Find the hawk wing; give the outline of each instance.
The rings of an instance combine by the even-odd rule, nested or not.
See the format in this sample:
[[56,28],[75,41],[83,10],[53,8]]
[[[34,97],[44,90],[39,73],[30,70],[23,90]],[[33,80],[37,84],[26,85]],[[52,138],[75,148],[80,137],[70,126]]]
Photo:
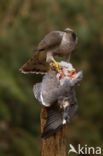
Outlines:
[[53,31],[51,32],[45,36],[43,40],[40,42],[37,48],[37,53],[32,56],[32,58],[27,61],[20,69],[21,72],[26,73],[34,73],[39,74],[37,73],[44,74],[48,71],[49,67],[49,64],[46,62],[47,50],[56,46],[60,44],[62,39],[63,33],[64,32],[58,31]]
[[42,39],[37,48],[37,51],[47,50],[51,48],[53,48],[59,45],[61,42],[63,36],[63,32],[61,31],[53,31],[49,33],[44,37],[43,41]]

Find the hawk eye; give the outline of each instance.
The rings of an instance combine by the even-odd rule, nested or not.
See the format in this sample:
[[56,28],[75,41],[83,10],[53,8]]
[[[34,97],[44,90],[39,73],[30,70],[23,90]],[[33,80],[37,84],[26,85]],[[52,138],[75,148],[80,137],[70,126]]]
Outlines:
[[72,32],[72,36],[73,40],[76,40],[76,33],[74,32]]

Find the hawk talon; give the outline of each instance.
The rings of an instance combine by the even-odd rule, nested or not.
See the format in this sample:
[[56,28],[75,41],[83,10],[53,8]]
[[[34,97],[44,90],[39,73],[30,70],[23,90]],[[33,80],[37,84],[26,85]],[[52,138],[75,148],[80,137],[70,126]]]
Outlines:
[[63,68],[57,63],[59,62],[55,61],[55,59],[52,60],[53,62],[54,63],[50,65],[50,70],[56,70],[57,72],[61,72],[59,71]]

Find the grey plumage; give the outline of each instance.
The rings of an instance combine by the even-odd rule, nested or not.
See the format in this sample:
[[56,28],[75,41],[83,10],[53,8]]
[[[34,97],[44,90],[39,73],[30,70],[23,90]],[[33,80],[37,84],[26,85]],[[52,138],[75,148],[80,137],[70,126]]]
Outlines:
[[35,98],[39,100],[40,104],[42,102],[40,97],[41,89],[41,83],[35,83],[37,84],[33,86],[33,92],[35,96]]
[[[51,106],[52,107],[47,107],[47,112],[48,116],[47,117],[47,121],[45,125],[44,130],[42,134],[42,138],[46,138],[52,135],[65,124],[72,118],[76,111],[78,107],[76,97],[72,96],[72,102],[69,101],[71,100],[67,97],[60,97],[60,104],[59,102],[59,98],[58,101]],[[64,102],[68,103],[68,104],[65,108],[64,103]],[[71,91],[74,92],[74,90]],[[60,106],[61,104],[61,108]]]
[[41,136],[42,138],[46,138],[54,134],[58,129],[62,127],[62,119],[63,121],[62,117],[62,113],[57,104],[52,105],[51,107],[47,107],[47,112],[48,116],[47,117],[47,121],[44,128],[43,132]]
[[49,106],[55,102],[57,98],[58,97],[62,96],[69,92],[70,86],[69,88],[68,81],[68,80],[64,82],[64,83],[61,87],[60,82],[59,80],[58,80],[56,76],[56,72],[54,71],[52,71],[48,73],[44,76],[42,83],[41,88],[42,97],[45,104],[43,105],[48,106]]
[[59,99],[59,97],[67,95],[71,88],[70,87],[71,83],[70,85],[70,80],[68,78],[63,81],[65,82],[61,82],[64,84],[60,85],[60,82],[56,76],[57,75],[55,71],[50,71],[52,72],[48,72],[43,78],[42,83],[41,83],[34,85],[33,90],[36,100],[37,98],[42,104],[42,105],[46,106],[50,106],[57,100],[57,96]]
[[[40,103],[41,101],[42,105],[47,106],[51,106],[51,104],[52,104],[56,101],[57,97],[66,96],[70,91],[71,87],[73,87],[77,84],[82,80],[82,72],[78,72],[73,80],[69,78],[65,78],[60,82],[56,76],[57,76],[56,72],[54,71],[50,71],[52,72],[49,72],[44,76],[41,84],[38,84],[34,85],[33,90],[35,96],[39,101]],[[38,90],[39,94],[37,94],[37,92]],[[38,95],[40,96],[37,96]]]
[[[68,77],[64,77],[62,80],[62,81],[58,79],[58,74],[54,71],[50,71],[44,76],[42,82],[38,84],[34,85],[33,90],[35,96],[43,106],[47,107],[47,115],[48,113],[47,121],[45,126],[44,131],[42,135],[43,138],[49,137],[49,136],[54,134],[56,131],[70,120],[76,111],[78,106],[77,103],[77,99],[76,99],[74,87],[81,81],[83,76],[82,73],[83,72],[79,72],[74,76],[76,77],[72,79]],[[64,73],[68,73],[67,72],[66,70],[70,69],[71,70],[73,69],[72,65],[69,63],[66,64],[62,62],[62,67],[65,68],[64,71]]]

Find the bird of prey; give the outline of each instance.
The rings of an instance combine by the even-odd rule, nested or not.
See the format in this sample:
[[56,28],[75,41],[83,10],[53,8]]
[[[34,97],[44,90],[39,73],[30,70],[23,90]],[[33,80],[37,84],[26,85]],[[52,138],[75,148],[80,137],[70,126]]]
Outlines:
[[26,62],[20,69],[21,72],[26,73],[45,73],[47,72],[49,68],[51,63],[54,64],[51,66],[56,66],[59,71],[59,67],[58,64],[55,60],[53,56],[57,55],[59,56],[63,56],[67,59],[65,60],[69,60],[70,58],[71,53],[76,49],[78,41],[78,39],[76,35],[75,31],[69,28],[67,28],[63,31],[53,31],[47,34],[44,38],[39,44],[36,49],[36,52],[33,57]]
[[43,78],[42,82],[35,85],[34,84],[33,90],[35,97],[41,104],[47,108],[47,119],[42,136],[44,138],[48,137],[52,135],[60,128],[69,121],[76,111],[77,109],[77,102],[75,94],[74,86],[79,83],[82,79],[82,73],[81,71],[77,73],[73,71],[75,71],[71,64],[62,61],[62,62],[58,63],[62,66],[62,75],[61,73],[57,73],[54,71],[49,71]]

